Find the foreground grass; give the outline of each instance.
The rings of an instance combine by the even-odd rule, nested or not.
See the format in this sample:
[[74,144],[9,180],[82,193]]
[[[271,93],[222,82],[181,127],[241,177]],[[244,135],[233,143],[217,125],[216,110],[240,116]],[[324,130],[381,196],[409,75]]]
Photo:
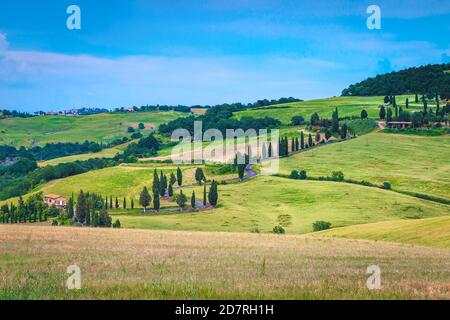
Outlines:
[[444,136],[432,137],[392,134],[388,134],[377,132],[344,142],[328,146],[289,157],[280,160],[280,173],[288,174],[293,170],[306,170],[310,176],[330,176],[332,171],[342,171],[347,179],[364,180],[381,185],[384,181],[391,183],[392,187],[401,190],[433,195],[449,199],[450,187],[450,136]]
[[[0,226],[0,299],[343,299],[431,299],[448,298],[450,293],[450,250],[408,246],[386,243],[340,239],[316,239],[311,237],[218,233],[167,232],[139,230],[90,229],[58,227]],[[82,289],[78,291],[68,291],[65,286],[67,279],[66,268],[74,263],[81,268]],[[366,286],[366,268],[374,264],[380,266],[382,273],[381,290],[368,290]]]
[[58,142],[82,142],[86,140],[101,142],[109,142],[115,139],[131,135],[126,131],[129,126],[134,127],[140,122],[144,123],[148,127],[152,126],[156,127],[162,123],[168,122],[179,117],[185,116],[188,114],[172,112],[140,112],[138,113],[104,113],[100,114],[74,117],[58,116],[44,116],[29,118],[10,118],[0,120],[0,144],[5,144],[16,146],[43,145],[47,143]]
[[435,247],[450,248],[450,216],[431,218],[415,220],[409,220],[387,221],[375,223],[351,226],[324,231],[315,234],[321,236],[335,236],[339,237],[389,241],[430,246]]

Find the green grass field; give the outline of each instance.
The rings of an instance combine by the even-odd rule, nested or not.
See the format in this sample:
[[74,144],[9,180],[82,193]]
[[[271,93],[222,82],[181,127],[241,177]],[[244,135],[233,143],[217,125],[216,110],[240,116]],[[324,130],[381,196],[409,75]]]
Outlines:
[[93,115],[73,117],[59,116],[44,116],[29,118],[11,118],[0,120],[0,144],[6,144],[14,146],[18,146],[43,145],[47,143],[58,142],[82,142],[86,140],[101,142],[107,142],[130,135],[127,131],[128,126],[134,127],[140,122],[144,123],[148,127],[152,126],[156,127],[161,124],[183,116],[188,115],[183,113],[169,112],[145,112],[141,113],[106,113]]
[[341,228],[333,229],[316,233],[316,235],[323,236],[334,236],[348,238],[376,240],[399,242],[409,244],[430,246],[433,247],[450,248],[450,238],[449,234],[450,226],[450,216],[443,216],[445,217],[430,218],[414,220],[404,220],[386,221],[368,224],[350,226]]
[[[357,240],[254,234],[216,233],[74,228],[14,225],[0,225],[0,299],[445,299],[449,297],[450,251],[442,249],[407,246],[397,244]],[[368,265],[379,265],[382,271],[381,290],[368,290],[366,283],[369,276],[366,272]],[[69,275],[65,272],[70,265],[78,265],[81,271],[81,290],[67,290],[65,285]]]
[[450,191],[450,140],[450,135],[433,137],[392,134],[376,132],[348,141],[323,147],[286,158],[280,160],[280,173],[288,174],[293,170],[306,170],[309,175],[317,177],[331,175],[332,171],[342,171],[346,178],[357,180],[366,180],[380,185],[384,182],[390,182],[393,188],[437,196],[449,199]]
[[[360,116],[361,111],[365,109],[371,118],[379,119],[379,106],[383,104],[384,97],[378,96],[372,97],[337,97],[290,103],[252,109],[247,110],[236,113],[237,118],[248,116],[256,118],[271,117],[279,120],[285,124],[289,124],[293,116],[303,116],[308,122],[312,113],[317,112],[319,116],[331,119],[332,112],[338,107],[340,117],[345,116]],[[414,96],[405,96],[397,96],[397,104],[405,109],[405,103],[406,97],[409,98],[410,109],[422,109],[422,103],[414,104]],[[435,107],[432,102],[428,106]]]

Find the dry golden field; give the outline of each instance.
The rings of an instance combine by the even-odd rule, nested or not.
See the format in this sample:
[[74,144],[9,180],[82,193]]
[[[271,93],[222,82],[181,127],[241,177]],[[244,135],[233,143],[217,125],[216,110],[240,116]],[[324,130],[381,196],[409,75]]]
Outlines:
[[[119,229],[96,229],[19,225],[0,225],[0,299],[235,299],[422,299],[450,299],[450,250],[381,242],[332,238],[317,238],[306,236],[281,236],[265,234],[253,234],[159,231]],[[75,264],[81,268],[82,290],[67,290],[65,284],[67,279],[66,268]],[[381,290],[368,290],[366,286],[367,275],[366,270],[369,265],[378,265],[381,269]]]

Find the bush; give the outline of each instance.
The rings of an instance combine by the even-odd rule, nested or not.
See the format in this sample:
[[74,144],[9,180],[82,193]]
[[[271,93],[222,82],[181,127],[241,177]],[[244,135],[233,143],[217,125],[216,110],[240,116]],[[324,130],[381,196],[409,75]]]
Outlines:
[[391,188],[391,184],[389,182],[385,182],[384,181],[383,186],[382,188],[388,190],[392,189]]
[[53,220],[51,225],[54,226],[58,226],[58,221],[57,220]]
[[281,226],[275,226],[273,229],[273,233],[278,234],[283,234],[285,233],[285,229]]
[[300,176],[298,171],[294,170],[293,170],[289,176],[290,179],[299,179]]
[[121,224],[119,219],[118,219],[113,223],[112,227],[115,228],[121,228]]
[[317,232],[318,231],[330,229],[332,224],[330,222],[322,221],[317,221],[313,223],[313,231]]
[[301,170],[303,171],[300,171],[299,175],[299,179],[303,180],[307,179],[307,174],[305,170]]
[[344,180],[344,176],[343,172],[339,171],[333,171],[332,174],[331,179],[335,181],[342,181]]

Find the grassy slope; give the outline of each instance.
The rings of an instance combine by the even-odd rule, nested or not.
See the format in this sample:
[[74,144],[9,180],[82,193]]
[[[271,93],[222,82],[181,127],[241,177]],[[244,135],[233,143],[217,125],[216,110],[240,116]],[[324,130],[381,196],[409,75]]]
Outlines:
[[324,231],[316,234],[318,235],[333,236],[351,238],[391,241],[404,243],[446,248],[450,248],[450,216],[442,217],[413,220],[388,221],[359,225],[351,226]]
[[[311,232],[313,222],[320,220],[330,221],[335,226],[344,226],[378,221],[439,216],[448,214],[449,206],[422,200],[388,191],[354,185],[330,182],[298,181],[274,177],[261,176],[241,184],[219,185],[220,207],[212,211],[152,216],[132,215],[117,216],[125,227],[160,229],[210,231],[231,231],[248,232],[255,228],[263,232],[271,232],[274,226],[281,224],[285,227],[287,233],[296,234]],[[201,191],[197,187],[196,194],[201,195]]]
[[[257,118],[267,117],[272,117],[281,121],[285,124],[289,124],[293,116],[299,115],[304,116],[307,121],[315,111],[322,117],[331,118],[332,113],[336,107],[338,107],[340,116],[360,116],[361,111],[365,109],[371,118],[378,118],[379,114],[379,106],[383,104],[384,97],[374,96],[376,97],[338,97],[283,104],[257,109],[251,109],[236,113],[236,117],[240,118],[244,116],[249,116]],[[397,104],[405,109],[405,97],[409,97],[410,109],[421,109],[423,105],[414,103],[414,96],[398,96],[397,99]],[[428,105],[434,108],[434,104],[431,103]]]
[[450,143],[450,136],[429,137],[421,136],[378,133],[372,133],[350,141],[328,146],[282,159],[280,163],[280,172],[288,174],[294,169],[304,169],[312,176],[325,176],[330,175],[332,171],[341,170],[347,178],[358,180],[364,180],[380,184],[386,181],[391,183],[394,188],[449,198],[450,192]]
[[51,116],[28,118],[24,119],[20,118],[13,118],[0,120],[0,144],[6,144],[17,146],[41,145],[52,142],[81,142],[87,140],[108,142],[121,137],[130,135],[127,131],[128,126],[133,126],[137,123],[142,122],[146,124],[158,125],[187,114],[171,112],[146,112],[144,113],[107,113],[85,116],[74,117],[58,116]]
[[[0,299],[216,299],[369,299],[448,298],[450,293],[448,288],[450,254],[449,250],[406,246],[397,244],[341,239],[317,239],[310,237],[222,233],[201,233],[136,230],[91,229],[77,228],[0,225],[0,295]],[[374,264],[380,265],[382,272],[382,290],[368,290],[366,286],[366,268]],[[67,277],[66,268],[74,263],[82,269],[82,290],[66,290]]]
[[76,161],[82,161],[94,158],[113,158],[117,154],[124,151],[126,147],[130,142],[110,148],[101,150],[100,152],[95,153],[91,153],[76,155],[69,156],[57,158],[46,161],[42,161],[37,164],[41,167],[44,167],[48,165],[56,165],[62,163],[66,163]]

